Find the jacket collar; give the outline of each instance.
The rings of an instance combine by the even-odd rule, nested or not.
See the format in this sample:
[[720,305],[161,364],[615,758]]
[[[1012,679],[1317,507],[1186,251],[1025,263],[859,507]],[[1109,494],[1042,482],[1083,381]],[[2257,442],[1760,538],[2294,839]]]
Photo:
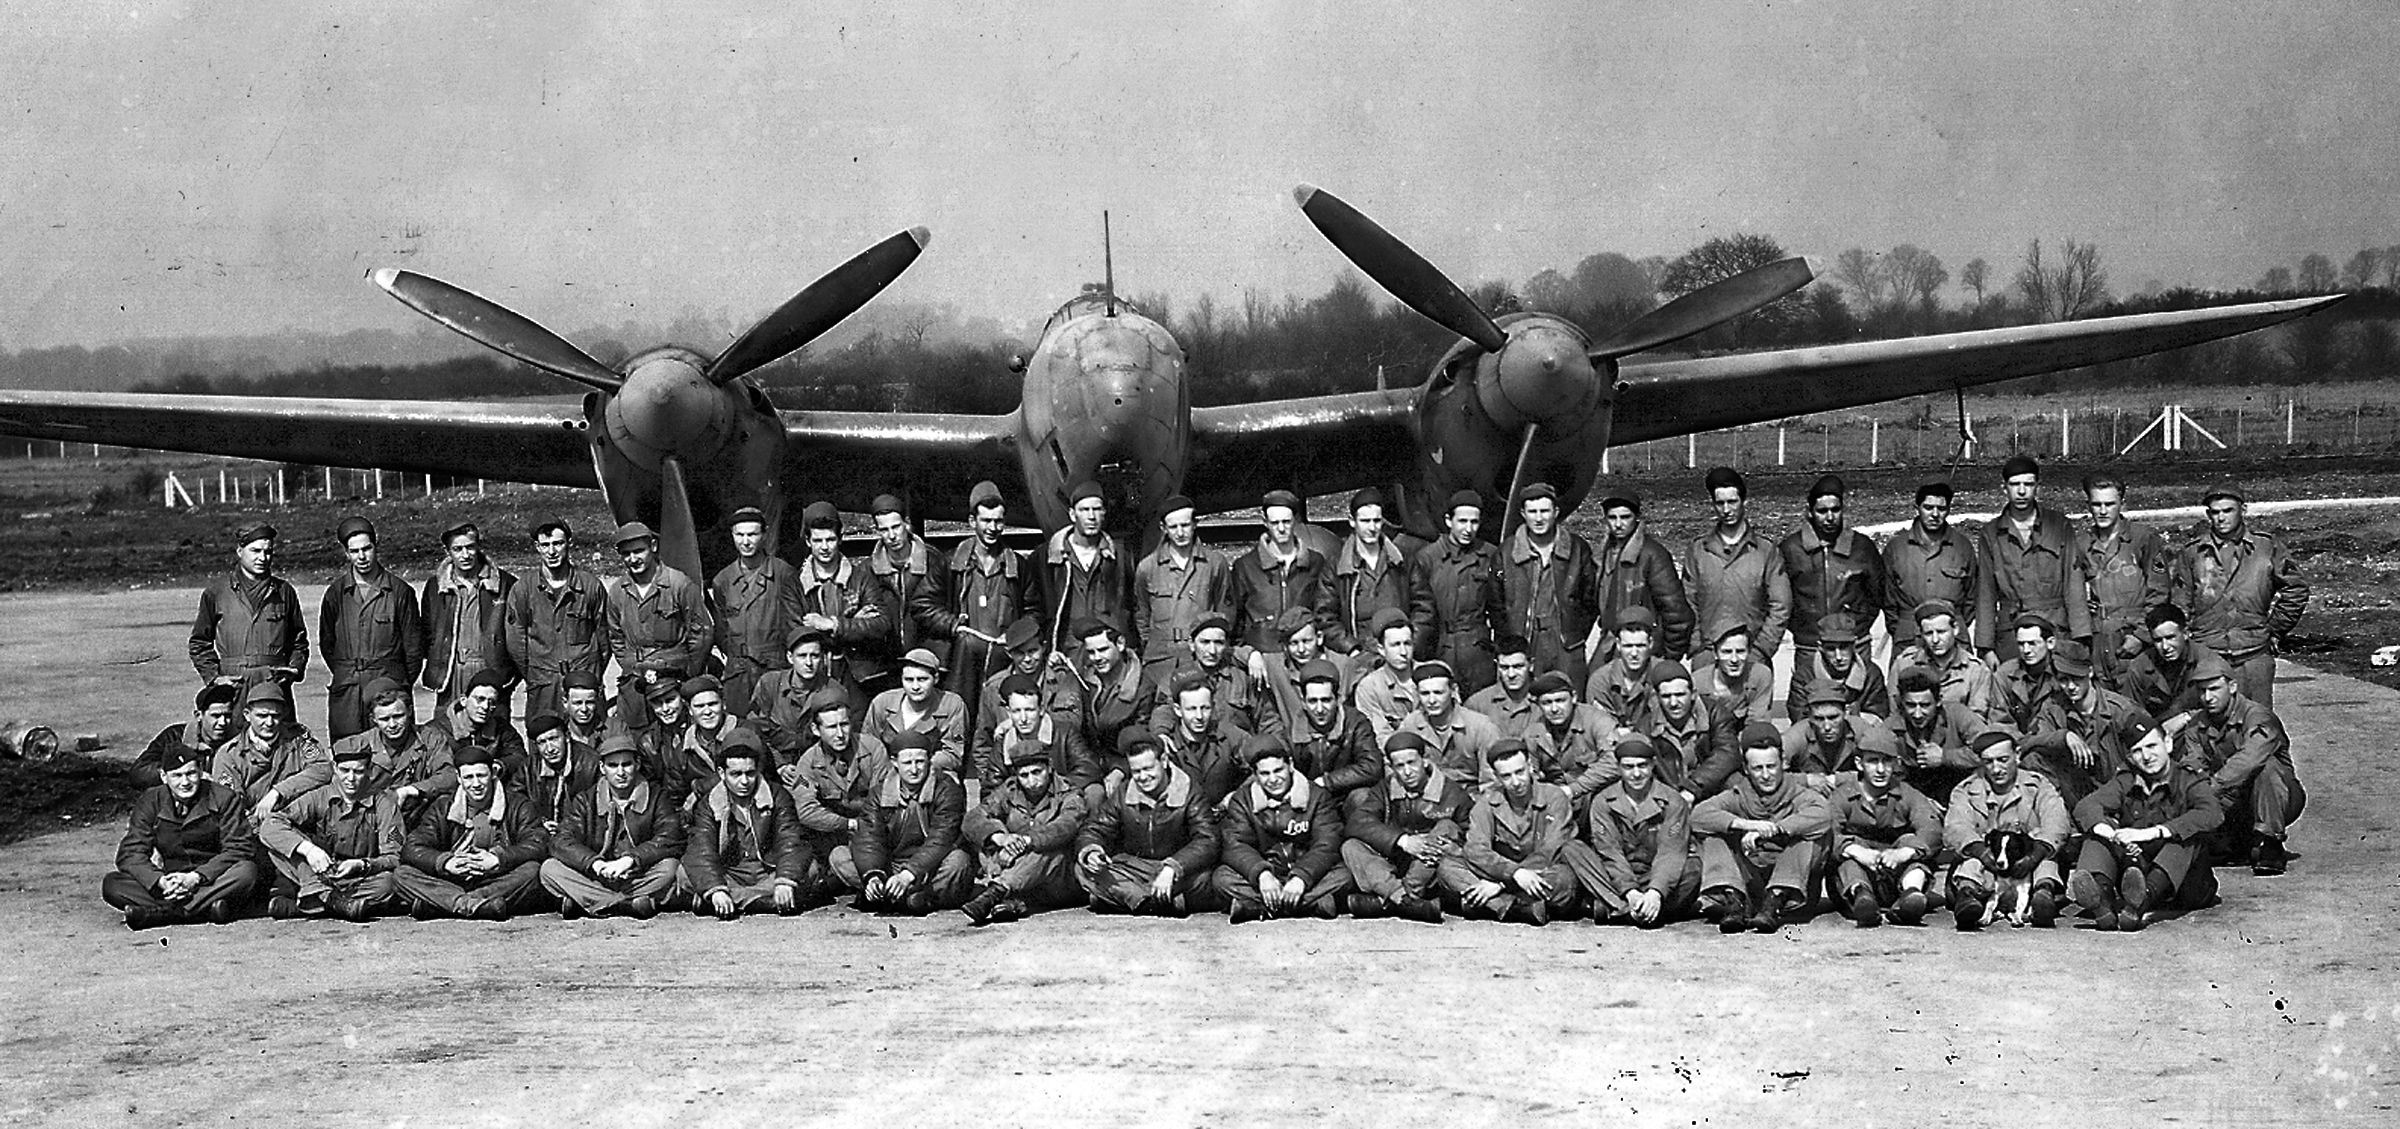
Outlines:
[[1170,760],[1162,766],[1167,776],[1166,786],[1161,797],[1154,798],[1144,793],[1128,779],[1124,785],[1123,801],[1127,806],[1180,808],[1189,804],[1193,785],[1190,776]]
[[[447,815],[450,823],[464,825],[470,817],[469,803],[465,789],[461,787],[453,791]],[[489,810],[491,822],[496,826],[503,824],[506,818],[507,798],[507,789],[495,783]]]
[[919,786],[914,796],[905,795],[899,773],[895,769],[884,774],[879,792],[879,806],[896,807],[912,800],[922,803],[931,801],[938,789],[940,772],[929,771],[923,784]]
[[812,557],[798,566],[799,582],[804,592],[813,592],[819,585],[828,583],[845,588],[851,583],[854,564],[853,558],[838,557],[834,573],[830,578],[821,576]]
[[1648,533],[1637,527],[1633,534],[1618,545],[1615,550],[1615,558],[1618,563],[1628,565],[1638,564],[1642,553],[1648,540]]
[[1413,793],[1394,776],[1386,775],[1387,796],[1395,801],[1420,799],[1438,803],[1443,799],[1449,787],[1447,774],[1437,769],[1430,769],[1427,774],[1427,782],[1423,788]]
[[878,572],[885,573],[904,571],[921,576],[926,572],[927,560],[930,555],[926,542],[912,534],[903,558],[896,568],[888,547],[879,540],[870,554],[870,563]]
[[[1047,560],[1053,564],[1063,564],[1073,558],[1068,544],[1073,534],[1072,527],[1060,529],[1049,537],[1045,550]],[[1116,539],[1104,533],[1100,540],[1098,561],[1114,561],[1118,556]]]
[[1292,786],[1280,802],[1270,798],[1265,792],[1261,783],[1253,775],[1249,788],[1251,806],[1254,811],[1279,804],[1297,811],[1305,811],[1310,807],[1313,785],[1305,775],[1294,770],[1292,774]]
[[[1359,538],[1354,534],[1343,539],[1332,563],[1332,571],[1343,576],[1366,570],[1366,562],[1359,550]],[[1403,556],[1398,546],[1388,535],[1380,539],[1381,551],[1378,560],[1380,570],[1387,572],[1401,565]]]
[[647,779],[637,775],[632,791],[622,804],[618,804],[608,784],[604,780],[595,787],[596,806],[603,811],[618,808],[629,813],[648,813],[651,809],[653,793]]
[[[1529,563],[1538,558],[1538,551],[1526,529],[1520,527],[1511,532],[1509,540],[1509,554],[1512,561],[1519,564]],[[1563,560],[1569,555],[1573,547],[1568,535],[1562,529],[1554,527],[1551,551],[1554,558]]]
[[[1830,545],[1834,555],[1847,557],[1856,554],[1856,530],[1846,524]],[[1812,523],[1804,519],[1800,525],[1799,533],[1804,550],[1813,553],[1829,547]]]
[[438,590],[455,591],[467,587],[482,587],[486,592],[498,593],[501,588],[501,570],[497,564],[487,559],[479,576],[470,581],[460,575],[452,562],[445,558],[438,567],[435,577],[435,586]]

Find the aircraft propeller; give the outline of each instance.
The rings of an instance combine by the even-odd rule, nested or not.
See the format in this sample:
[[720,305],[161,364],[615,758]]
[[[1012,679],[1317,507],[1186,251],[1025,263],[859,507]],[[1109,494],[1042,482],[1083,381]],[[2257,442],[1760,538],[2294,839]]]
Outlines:
[[1579,355],[1565,353],[1551,336],[1537,340],[1501,325],[1435,266],[1357,209],[1320,188],[1302,183],[1293,192],[1302,212],[1351,262],[1407,306],[1490,354],[1497,363],[1478,373],[1475,395],[1493,422],[1516,439],[1518,450],[1502,504],[1501,541],[1507,537],[1532,453],[1545,429],[1552,435],[1573,435],[1607,399],[1607,374],[1616,359],[1687,338],[1758,309],[1807,285],[1818,275],[1814,265],[1798,256],[1755,268],[1700,288],[1630,321]]
[[667,347],[636,356],[622,372],[611,369],[547,328],[487,298],[428,276],[390,267],[373,272],[376,285],[436,322],[507,356],[595,390],[585,398],[595,469],[621,521],[634,515],[637,498],[656,492],[661,559],[705,582],[690,477],[696,474],[714,497],[747,492],[768,516],[771,543],[781,512],[777,475],[782,463],[783,427],[770,402],[754,389],[727,391],[730,382],[801,348],[857,311],[908,268],[931,239],[926,228],[916,227],[894,234],[826,273],[751,327],[711,360],[683,348]]

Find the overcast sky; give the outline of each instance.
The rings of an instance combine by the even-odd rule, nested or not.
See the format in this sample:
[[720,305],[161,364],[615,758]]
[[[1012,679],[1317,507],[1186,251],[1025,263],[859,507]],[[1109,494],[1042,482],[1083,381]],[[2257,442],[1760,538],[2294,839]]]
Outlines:
[[198,4],[62,2],[12,7],[0,63],[0,348],[97,343],[142,336],[415,326],[417,317],[364,280],[373,267],[402,264],[480,290],[560,328],[668,317],[692,304],[746,320],[891,230],[928,224],[933,246],[891,293],[1016,322],[1040,316],[1100,269],[1099,211],[1112,210],[1123,291],[1317,293],[1342,265],[1289,199],[1294,182],[1318,182],[1379,219],[1463,282],[1567,267],[1594,250],[1673,255],[1716,233],[1760,231],[1812,256],[1915,241],[1957,267],[1979,255],[2005,275],[2029,237],[2096,239],[2121,292],[2146,282],[2238,286],[2303,254],[2399,243],[2400,102],[2388,90],[2400,29],[2387,0],[2279,5],[2237,0],[2160,3],[1479,3],[1428,16],[1419,4],[779,5]]

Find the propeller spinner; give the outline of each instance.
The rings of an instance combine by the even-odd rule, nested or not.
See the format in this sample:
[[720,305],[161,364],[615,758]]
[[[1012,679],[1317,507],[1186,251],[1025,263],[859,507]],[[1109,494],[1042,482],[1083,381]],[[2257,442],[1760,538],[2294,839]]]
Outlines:
[[613,371],[554,332],[490,299],[416,272],[387,268],[374,272],[375,283],[425,316],[504,355],[591,388],[586,404],[595,468],[618,520],[650,519],[659,530],[666,562],[703,580],[698,528],[741,505],[757,505],[769,515],[770,552],[781,511],[779,482],[785,432],[771,402],[753,386],[732,384],[738,378],[799,349],[856,312],[908,268],[931,240],[927,228],[914,227],[888,237],[825,274],[755,324],[713,359],[685,347],[653,348]]

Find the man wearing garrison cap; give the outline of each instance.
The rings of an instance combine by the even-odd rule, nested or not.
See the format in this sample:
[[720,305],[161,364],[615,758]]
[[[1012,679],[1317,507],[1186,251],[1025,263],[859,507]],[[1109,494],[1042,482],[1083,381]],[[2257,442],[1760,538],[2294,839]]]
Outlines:
[[2032,841],[2028,916],[2036,926],[2051,926],[2065,892],[2058,855],[2073,831],[2069,812],[2054,784],[2046,776],[2022,768],[2013,735],[2001,728],[1978,735],[1973,744],[1979,768],[1953,791],[1946,805],[1942,835],[1946,854],[1956,861],[1948,881],[1948,899],[1960,931],[1980,929],[1990,901],[2002,893],[1988,839],[1992,831],[2004,828],[2025,834]]
[[244,796],[208,779],[202,751],[184,744],[165,750],[155,784],[135,799],[116,857],[116,869],[102,880],[101,893],[106,904],[123,911],[127,928],[140,929],[169,924],[210,921],[222,924],[235,919],[260,882],[251,818]]
[[1835,871],[1833,890],[1838,903],[1860,928],[1879,926],[1887,909],[1896,923],[1918,925],[1929,907],[1930,868],[1941,847],[1941,814],[1933,801],[1903,780],[1900,750],[1888,731],[1870,730],[1860,736],[1856,777],[1842,780],[1833,791],[1834,835],[1832,848]]
[[1848,616],[1858,638],[1868,637],[1881,614],[1888,591],[1888,579],[1880,549],[1872,538],[1847,527],[1845,519],[1846,486],[1838,476],[1826,473],[1807,491],[1805,521],[1777,545],[1793,593],[1789,621],[1794,648],[1792,671],[1803,672],[1813,669],[1822,621],[1836,613]]
[[2068,880],[2068,894],[2091,915],[2098,931],[2140,931],[2168,909],[2198,909],[2214,901],[2217,885],[2208,857],[2211,837],[2227,818],[2218,790],[2205,774],[2174,760],[2172,740],[2147,714],[2136,712],[2122,719],[2120,736],[2127,750],[2124,766],[2074,807],[2074,819],[2084,834],[2080,855]]
[[1494,638],[1509,622],[1505,574],[1497,548],[1480,539],[1484,500],[1472,489],[1453,493],[1444,511],[1444,536],[1415,555],[1410,564],[1410,612],[1420,658],[1445,661],[1455,674],[1457,691],[1462,698],[1494,682]]
[[1897,749],[1898,742],[1879,718],[1855,712],[1843,687],[1836,683],[1821,681],[1798,692],[1806,704],[1806,718],[1791,726],[1782,736],[1781,743],[1786,769],[1810,786],[1830,793],[1838,776],[1855,775],[1859,750],[1871,739],[1887,742]]
[[2276,711],[2241,694],[2238,672],[2220,655],[2204,652],[2195,660],[2191,678],[2199,691],[2202,706],[2188,715],[2179,735],[2179,760],[2209,775],[2227,813],[2222,857],[2235,864],[2247,860],[2257,876],[2281,875],[2289,864],[2285,841],[2291,823],[2300,818],[2308,796],[2296,775],[2288,736]]
[[598,778],[577,792],[561,825],[551,836],[552,858],[542,864],[540,882],[559,901],[562,917],[601,916],[620,912],[640,920],[654,916],[672,896],[681,876],[680,860],[685,848],[683,813],[667,802],[656,785],[639,774],[639,749],[628,735],[614,734],[605,740],[598,751]]
[[1538,481],[1523,487],[1515,501],[1521,521],[1500,550],[1508,611],[1503,623],[1495,627],[1499,635],[1521,637],[1528,645],[1533,668],[1561,670],[1578,679],[1586,671],[1586,643],[1602,612],[1601,573],[1589,545],[1564,527],[1555,487]]
[[2019,747],[2027,766],[2046,775],[2058,786],[2064,802],[2072,809],[2094,788],[2114,777],[2123,765],[2126,748],[2126,719],[2142,711],[2128,699],[2101,684],[2092,653],[2077,643],[2060,644],[2049,662],[2059,687],[2055,709],[2045,712],[2035,726],[2022,732]]
[[1973,615],[1974,645],[1992,666],[2015,656],[2016,644],[2011,627],[2023,613],[2034,612],[2056,627],[2060,636],[2088,641],[2092,633],[2088,584],[2075,549],[2073,527],[2063,513],[2041,504],[2038,498],[2039,466],[2030,456],[2017,455],[2003,466],[2005,503],[2002,513],[1980,528],[1978,542],[1982,563]]
[[330,915],[356,922],[402,906],[396,875],[405,824],[399,801],[379,783],[373,755],[365,745],[343,742],[334,754],[331,781],[302,795],[270,814],[258,829],[261,845],[275,872],[268,908],[275,917]]
[[1220,715],[1244,732],[1263,734],[1281,730],[1283,723],[1276,697],[1245,665],[1235,660],[1230,620],[1221,613],[1208,612],[1188,627],[1184,654],[1166,669],[1149,668],[1160,687],[1160,703],[1148,720],[1154,732],[1171,727],[1172,688],[1185,674],[1197,674],[1211,686],[1213,706]]
[[769,550],[767,517],[759,508],[746,506],[734,511],[728,526],[736,556],[708,582],[714,613],[713,644],[723,659],[725,701],[745,705],[752,700],[757,683],[785,665],[786,641],[799,628],[802,614],[795,568]]
[[[1065,646],[1064,632],[1086,618],[1100,618],[1117,626],[1121,634],[1133,631],[1134,598],[1132,580],[1134,562],[1125,546],[1106,531],[1107,503],[1100,485],[1086,480],[1069,491],[1068,524],[1049,536],[1035,558],[1047,607],[1042,610],[1050,637]],[[1138,647],[1140,639],[1128,636],[1127,642]]]
[[[576,562],[574,534],[567,522],[553,518],[537,523],[531,535],[538,568],[511,589],[503,607],[505,644],[525,681],[525,714],[549,712],[567,715],[567,686],[569,679],[590,679],[595,690],[609,658],[606,631],[608,596],[603,578]],[[573,722],[574,738],[596,746],[598,732]]]
[[892,769],[872,791],[845,849],[836,849],[830,862],[834,874],[846,887],[858,891],[860,908],[918,916],[964,904],[971,895],[975,870],[962,841],[966,802],[964,789],[955,775],[933,768],[934,739],[921,731],[903,730],[892,740]]
[[1143,556],[1134,569],[1134,635],[1141,641],[1143,666],[1153,680],[1166,680],[1187,657],[1195,626],[1212,616],[1224,619],[1229,634],[1230,564],[1222,555],[1198,541],[1196,507],[1191,499],[1177,494],[1161,504],[1159,518],[1160,540],[1156,550]]
[[368,710],[361,691],[368,681],[382,677],[405,683],[415,680],[424,658],[424,637],[416,595],[402,579],[379,564],[375,526],[362,517],[345,518],[335,531],[348,567],[327,586],[321,605],[319,646],[328,668],[328,740],[337,741],[368,729]]
[[1907,529],[1891,538],[1882,555],[1889,587],[1886,599],[1887,622],[1895,650],[1914,641],[1918,632],[1914,611],[1929,601],[1941,600],[1954,609],[1954,628],[1964,633],[1970,625],[1955,610],[1974,608],[1982,564],[1973,535],[1949,521],[1955,491],[1948,483],[1934,482],[1920,485],[1915,492],[1915,516]]
[[1834,818],[1825,794],[1786,770],[1780,735],[1771,723],[1753,722],[1741,736],[1743,768],[1728,787],[1694,806],[1689,830],[1700,841],[1701,901],[1704,913],[1726,934],[1752,930],[1773,934],[1809,900]]
[[1681,557],[1685,583],[1693,611],[1696,637],[1716,639],[1725,629],[1738,624],[1748,628],[1751,647],[1761,670],[1770,669],[1784,638],[1792,607],[1792,585],[1774,541],[1748,522],[1746,514],[1747,483],[1740,472],[1719,466],[1708,472],[1703,482],[1714,514],[1714,528],[1687,542]]
[[1405,615],[1408,607],[1408,561],[1416,547],[1412,539],[1398,533],[1389,513],[1390,508],[1381,490],[1370,486],[1354,493],[1350,500],[1351,532],[1331,554],[1323,583],[1322,605],[1329,611],[1324,645],[1339,653],[1361,655],[1371,663],[1376,647],[1373,624],[1383,612],[1394,609]]
[[261,820],[276,807],[331,780],[330,760],[325,749],[307,729],[292,722],[290,696],[281,684],[270,680],[250,684],[244,694],[242,713],[244,727],[216,750],[207,763],[212,779],[253,806],[254,820]]
[[250,522],[234,530],[234,569],[214,579],[203,589],[189,639],[189,657],[202,680],[245,684],[269,679],[287,684],[301,682],[307,665],[308,645],[302,609],[293,587],[273,572],[278,539],[275,527],[264,522]]
[[1616,777],[1617,766],[1610,752],[1619,732],[1618,722],[1601,705],[1579,701],[1566,673],[1546,670],[1534,678],[1529,688],[1535,711],[1532,722],[1515,736],[1526,745],[1537,779],[1565,788],[1572,804],[1579,806]]
[[1376,916],[1386,912],[1413,920],[1437,924],[1443,916],[1439,903],[1441,863],[1460,849],[1473,796],[1470,790],[1451,783],[1427,758],[1424,739],[1413,733],[1395,733],[1383,750],[1384,778],[1351,790],[1344,801],[1345,835],[1341,856],[1359,891],[1347,900],[1354,917]]
[[2190,614],[2184,628],[2199,642],[2219,655],[2235,672],[2243,698],[2272,708],[2275,645],[2295,628],[2305,612],[2310,590],[2283,542],[2246,524],[2246,502],[2237,489],[2221,486],[2207,491],[2203,498],[2204,515],[2175,555],[2170,574],[2169,599]]

